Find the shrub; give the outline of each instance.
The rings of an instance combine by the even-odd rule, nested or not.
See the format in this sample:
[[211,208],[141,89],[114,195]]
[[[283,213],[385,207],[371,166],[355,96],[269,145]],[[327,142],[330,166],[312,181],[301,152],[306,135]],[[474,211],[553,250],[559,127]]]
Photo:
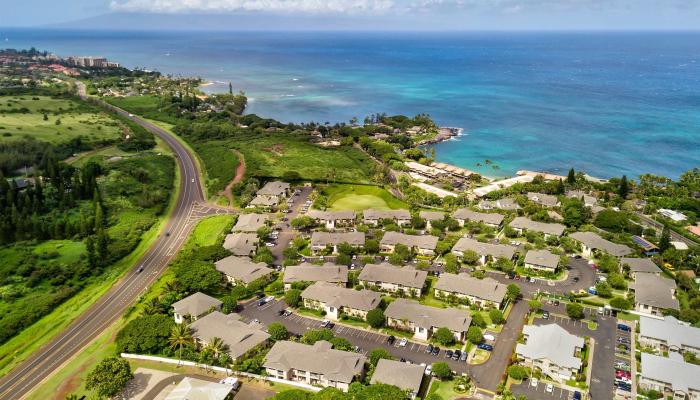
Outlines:
[[449,380],[452,376],[452,370],[446,362],[436,362],[432,364],[432,372],[438,379],[443,380]]
[[95,392],[100,397],[112,397],[119,393],[133,377],[129,363],[124,359],[116,357],[111,357],[102,360],[88,375],[86,381],[86,388]]
[[491,319],[494,324],[501,324],[506,321],[505,320],[503,313],[498,309],[492,309],[489,311],[489,315]]
[[367,314],[366,319],[370,326],[374,328],[379,328],[383,326],[385,322],[385,316],[383,310],[379,308],[374,308],[376,309],[370,310]]
[[282,324],[278,322],[273,322],[268,327],[268,332],[273,340],[285,340],[289,337],[289,333],[286,327]]
[[512,378],[520,381],[524,379],[528,376],[528,371],[525,367],[517,365],[511,365],[508,369],[508,375]]
[[447,346],[454,344],[455,340],[453,333],[449,329],[445,327],[441,327],[434,333],[433,338],[440,344]]
[[577,320],[582,319],[584,316],[583,310],[583,306],[579,304],[575,303],[569,303],[566,307],[566,311],[569,318]]
[[164,349],[168,347],[168,342],[172,329],[175,324],[172,318],[166,315],[157,314],[155,315],[144,315],[136,318],[128,322],[126,326],[117,333],[116,340],[117,353],[123,353],[158,354]]
[[483,340],[483,336],[482,332],[480,328],[476,326],[470,326],[467,332],[467,339],[471,342],[475,344],[481,343]]
[[293,307],[298,307],[299,304],[301,300],[301,290],[297,289],[291,289],[286,292],[284,296],[285,302],[288,306]]

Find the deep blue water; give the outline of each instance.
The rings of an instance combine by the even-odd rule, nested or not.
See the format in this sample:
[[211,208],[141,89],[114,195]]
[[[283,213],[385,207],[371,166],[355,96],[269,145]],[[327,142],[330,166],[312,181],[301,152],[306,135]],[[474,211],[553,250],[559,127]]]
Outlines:
[[[465,136],[436,145],[437,159],[493,175],[507,175],[521,168],[562,173],[572,167],[600,177],[654,173],[673,177],[700,164],[700,33],[362,33],[112,32],[28,30],[0,30],[5,47],[35,47],[66,55],[104,55],[129,67],[143,67],[177,75],[198,75],[215,83],[206,90],[225,91],[229,81],[248,94],[252,103],[248,111],[286,121],[345,121],[373,113],[430,114],[439,124],[465,128]],[[477,168],[486,159],[493,160],[501,170]]]

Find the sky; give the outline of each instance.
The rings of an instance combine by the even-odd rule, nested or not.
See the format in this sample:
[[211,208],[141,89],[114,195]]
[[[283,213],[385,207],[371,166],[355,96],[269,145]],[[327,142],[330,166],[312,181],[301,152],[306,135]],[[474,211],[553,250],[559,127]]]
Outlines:
[[137,22],[130,26],[129,16],[135,16],[134,21],[150,18],[154,21],[196,16],[199,20],[224,16],[252,17],[261,22],[260,29],[266,29],[264,17],[269,16],[271,21],[297,22],[300,27],[308,27],[316,21],[322,22],[322,27],[333,27],[335,22],[343,29],[375,29],[386,27],[390,29],[526,30],[626,30],[653,30],[700,29],[700,0],[22,0],[0,0],[0,27],[30,27],[53,26],[85,20],[97,26],[111,27],[118,24],[122,28],[138,28]]

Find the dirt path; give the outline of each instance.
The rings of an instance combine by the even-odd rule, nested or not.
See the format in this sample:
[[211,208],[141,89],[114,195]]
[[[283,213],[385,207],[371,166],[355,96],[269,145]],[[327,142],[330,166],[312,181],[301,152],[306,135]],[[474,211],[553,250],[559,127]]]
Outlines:
[[240,161],[238,166],[236,169],[236,173],[232,181],[227,185],[222,193],[229,201],[229,205],[233,205],[233,197],[232,190],[233,186],[243,180],[246,168],[245,159],[243,155],[237,150],[232,150],[238,157]]

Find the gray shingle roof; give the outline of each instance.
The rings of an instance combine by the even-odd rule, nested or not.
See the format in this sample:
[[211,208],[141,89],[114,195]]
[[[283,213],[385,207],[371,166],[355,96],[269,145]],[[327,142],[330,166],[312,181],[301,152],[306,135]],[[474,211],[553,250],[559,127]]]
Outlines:
[[313,346],[289,341],[278,341],[267,354],[264,367],[284,371],[291,369],[302,370],[324,375],[328,379],[339,382],[350,383],[356,375],[360,375],[367,359],[360,354],[332,349],[330,343],[326,341],[318,341]]
[[476,297],[482,299],[499,303],[503,301],[507,290],[507,286],[498,282],[492,278],[477,279],[465,273],[456,274],[446,273],[442,273],[440,277],[435,285],[435,289],[449,292],[453,292]]
[[348,267],[344,265],[336,265],[332,263],[326,263],[322,266],[320,266],[308,263],[304,263],[297,266],[288,266],[285,268],[283,282],[285,283],[289,283],[305,281],[310,282],[321,281],[331,283],[348,283]]
[[674,391],[682,391],[689,394],[689,388],[700,392],[700,366],[673,359],[642,352],[641,354],[642,378],[645,378],[667,383],[671,385]]
[[276,197],[257,194],[255,197],[249,204],[255,206],[267,206],[269,207],[274,206],[278,203],[278,199]]
[[547,250],[529,250],[524,259],[524,264],[533,264],[533,265],[556,269],[561,258],[558,255],[554,254]]
[[365,265],[358,277],[359,280],[364,281],[374,282],[378,281],[387,283],[398,284],[408,287],[422,289],[427,277],[427,271],[421,271],[409,266],[401,268],[388,263],[382,263],[380,264],[369,264]]
[[528,192],[527,197],[529,200],[544,206],[549,207],[553,207],[558,205],[559,201],[557,197],[552,195],[532,192]]
[[261,330],[259,325],[254,324],[250,325],[240,321],[240,316],[237,314],[232,314],[226,315],[220,312],[215,311],[189,325],[193,332],[193,336],[197,337],[206,342],[210,341],[215,337],[220,337],[228,347],[228,352],[233,358],[237,358],[256,346],[266,341],[271,335]]
[[248,256],[256,250],[259,240],[256,234],[252,233],[235,233],[226,235],[223,247],[228,250],[234,255],[241,256]]
[[444,327],[457,332],[467,332],[472,320],[468,310],[455,308],[436,308],[420,304],[418,301],[405,299],[400,298],[390,303],[385,312],[385,317],[401,320],[411,321],[416,325],[427,329],[431,327],[439,328]]
[[230,256],[216,262],[215,263],[215,268],[222,273],[237,280],[242,280],[246,285],[257,279],[271,274],[273,270],[267,267],[266,263],[255,263],[248,257]]
[[261,227],[265,226],[267,219],[268,221],[269,216],[265,214],[260,214],[252,213],[250,214],[243,214],[239,215],[238,219],[235,225],[232,230],[234,232],[255,232]]
[[492,201],[484,200],[479,203],[479,208],[486,209],[492,209],[494,208],[506,210],[517,210],[521,209],[520,205],[512,198],[504,198],[498,200]]
[[464,252],[468,250],[472,250],[481,256],[490,256],[496,258],[501,258],[512,259],[515,253],[515,249],[513,247],[506,245],[486,243],[477,241],[477,240],[466,237],[462,237],[457,242],[453,248],[452,251]]
[[409,211],[404,209],[390,210],[367,209],[363,211],[363,218],[365,221],[386,219],[403,220],[410,220],[411,216]]
[[396,386],[403,390],[407,390],[411,393],[417,393],[419,392],[426,366],[414,364],[406,364],[408,363],[392,360],[380,359],[376,366],[369,384],[381,383]]
[[620,262],[620,265],[628,265],[631,272],[656,273],[661,273],[660,269],[651,259],[647,258],[631,258],[623,257]]
[[575,232],[569,236],[590,248],[604,251],[611,255],[619,257],[632,253],[632,251],[628,246],[614,243],[604,239],[594,232]]
[[308,216],[314,219],[335,221],[336,220],[354,220],[356,216],[355,211],[351,210],[333,211],[324,211],[311,209],[307,213]]
[[440,221],[444,219],[445,217],[445,213],[440,211],[420,211],[419,213],[419,217],[426,220],[427,221]]
[[516,353],[530,359],[547,359],[560,366],[577,369],[581,367],[582,362],[580,358],[574,356],[576,347],[582,348],[584,344],[584,339],[571,334],[561,327],[554,323],[540,326],[532,325],[527,325],[523,328],[523,332],[527,337],[527,344],[517,344],[516,349]]
[[482,222],[486,224],[496,225],[500,225],[503,221],[504,217],[502,214],[494,213],[486,213],[476,212],[466,208],[460,208],[454,213],[454,218],[460,220],[467,220],[479,222]]
[[635,278],[635,282],[630,285],[630,288],[634,290],[635,294],[635,302],[641,304],[652,306],[665,309],[679,309],[679,301],[673,297],[676,287],[675,281],[652,274],[637,274]]
[[670,346],[681,348],[684,346],[700,349],[700,328],[691,327],[686,323],[679,321],[674,316],[665,316],[663,320],[642,316],[640,318],[640,336],[646,337],[659,340],[664,341]]
[[509,226],[516,229],[521,229],[544,233],[545,234],[560,236],[565,232],[566,226],[556,223],[547,223],[536,221],[531,220],[525,217],[517,217],[512,221],[510,222]]
[[286,191],[288,191],[290,187],[289,183],[278,181],[272,181],[266,183],[262,188],[258,190],[257,194],[267,196],[280,196],[284,195]]
[[380,243],[382,245],[390,245],[403,244],[410,248],[412,247],[416,247],[420,249],[426,249],[433,250],[436,248],[439,238],[431,235],[409,235],[398,232],[389,231],[384,234]]
[[320,301],[329,306],[333,306],[337,308],[345,307],[365,311],[371,310],[379,306],[381,298],[379,293],[369,290],[364,289],[359,291],[354,289],[342,288],[336,285],[324,282],[316,282],[304,290],[301,295],[302,298]]
[[311,242],[312,247],[321,247],[329,245],[338,245],[342,243],[347,243],[354,246],[363,246],[365,242],[365,236],[364,232],[313,232]]
[[223,303],[217,299],[200,292],[197,292],[187,297],[186,297],[179,301],[172,304],[172,306],[176,313],[183,316],[185,315],[189,315],[197,317],[210,310],[213,308],[219,308]]

